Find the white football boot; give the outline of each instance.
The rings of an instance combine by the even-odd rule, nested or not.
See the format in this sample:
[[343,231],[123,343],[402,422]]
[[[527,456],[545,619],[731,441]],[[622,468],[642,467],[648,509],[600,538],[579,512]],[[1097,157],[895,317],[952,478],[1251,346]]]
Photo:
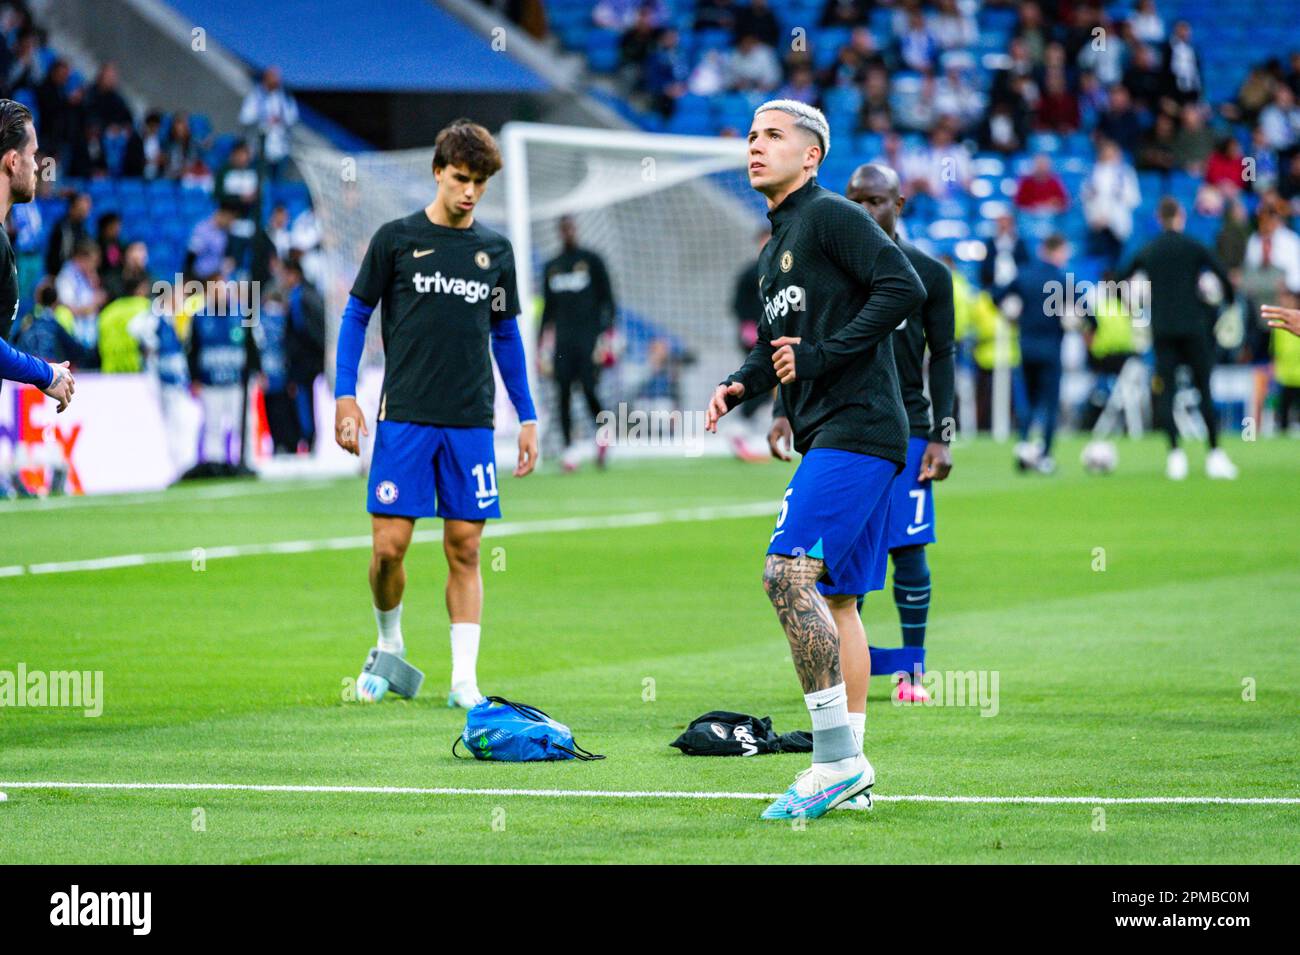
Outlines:
[[1223,480],[1235,480],[1238,476],[1238,470],[1234,463],[1230,460],[1222,448],[1217,448],[1210,451],[1207,457],[1205,466],[1207,476],[1212,479]]
[[1175,481],[1183,481],[1188,476],[1188,461],[1185,451],[1180,448],[1174,448],[1169,451],[1166,464],[1166,477]]
[[448,698],[447,705],[451,708],[458,708],[469,709],[486,699],[474,683],[461,683],[451,687]]

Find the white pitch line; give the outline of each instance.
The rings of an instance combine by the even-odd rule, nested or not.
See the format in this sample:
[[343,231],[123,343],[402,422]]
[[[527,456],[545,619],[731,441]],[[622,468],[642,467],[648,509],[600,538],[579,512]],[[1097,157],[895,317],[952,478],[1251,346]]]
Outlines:
[[250,481],[214,486],[181,488],[173,487],[156,491],[115,493],[86,495],[70,495],[32,500],[0,501],[0,515],[77,508],[93,508],[166,504],[182,504],[221,500],[232,498],[310,490],[320,486],[320,480],[304,479],[254,483]]
[[[95,571],[168,563],[190,563],[196,559],[215,559],[370,548],[373,539],[367,534],[320,539],[297,540],[239,545],[228,545],[160,552],[117,555],[97,558],[18,565],[0,566],[0,577]],[[490,538],[530,534],[598,530],[774,515],[778,508],[770,501],[616,514],[487,524],[483,537]],[[415,531],[412,542],[419,543],[442,541],[442,530]]]
[[[632,791],[505,788],[362,786],[295,785],[216,783],[17,781],[0,781],[0,788],[42,790],[222,791],[276,793],[418,795],[515,796],[557,798],[741,800],[773,800],[779,793],[638,790]],[[974,796],[952,795],[881,795],[874,795],[875,801],[964,804],[1102,805],[1300,805],[1300,797],[1145,796],[1140,797],[1068,796]]]

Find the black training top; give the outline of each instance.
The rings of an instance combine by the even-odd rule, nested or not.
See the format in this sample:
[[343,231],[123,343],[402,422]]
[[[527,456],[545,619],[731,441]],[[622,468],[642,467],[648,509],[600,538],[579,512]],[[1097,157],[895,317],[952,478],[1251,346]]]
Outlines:
[[580,247],[563,251],[543,266],[544,305],[540,324],[543,329],[553,323],[555,327],[557,355],[568,348],[589,355],[599,335],[613,326],[615,306],[608,270],[599,254]]
[[1226,303],[1231,304],[1234,296],[1232,283],[1224,267],[1208,249],[1193,239],[1175,231],[1166,230],[1139,250],[1132,261],[1118,273],[1116,280],[1126,280],[1138,271],[1146,272],[1150,286],[1150,323],[1154,338],[1187,336],[1208,336],[1216,317],[1216,310],[1201,298],[1198,288],[1199,275],[1206,271],[1214,272],[1222,284]]
[[4,229],[0,227],[0,283],[0,339],[7,340],[18,310],[19,300],[19,283],[15,255],[7,233]]
[[520,311],[513,253],[508,239],[477,222],[463,229],[435,225],[423,209],[383,225],[373,236],[350,294],[371,306],[382,302],[382,333],[386,365],[379,419],[457,427],[492,427],[495,389],[489,343],[492,321],[515,317]]
[[[908,242],[900,241],[899,245],[920,278],[925,290],[925,300],[922,306],[898,328],[892,339],[901,393],[908,417],[911,434],[936,442],[948,443],[951,433],[944,425],[953,418],[955,378],[955,327],[953,285],[950,271],[944,264]],[[931,400],[926,400],[923,377],[924,357],[927,346],[930,352],[929,379]]]
[[909,425],[900,392],[891,339],[892,331],[919,308],[926,298],[922,282],[901,250],[861,206],[820,186],[814,177],[768,213],[774,232],[759,258],[759,289],[764,311],[757,342],[739,371],[726,380],[743,382],[746,396],[757,395],[778,383],[772,362],[773,340],[783,336],[802,338],[794,348],[796,381],[781,387],[781,398],[792,428],[795,448],[802,454],[817,446],[870,454],[905,464]]

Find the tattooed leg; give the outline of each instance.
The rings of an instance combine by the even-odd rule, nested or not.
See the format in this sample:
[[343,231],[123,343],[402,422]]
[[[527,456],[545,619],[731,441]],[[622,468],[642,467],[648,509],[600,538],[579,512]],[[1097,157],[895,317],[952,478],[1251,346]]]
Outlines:
[[805,694],[830,688],[844,682],[841,673],[839,639],[834,619],[825,600],[815,586],[824,569],[824,562],[814,558],[768,555],[762,582],[788,638],[794,665]]

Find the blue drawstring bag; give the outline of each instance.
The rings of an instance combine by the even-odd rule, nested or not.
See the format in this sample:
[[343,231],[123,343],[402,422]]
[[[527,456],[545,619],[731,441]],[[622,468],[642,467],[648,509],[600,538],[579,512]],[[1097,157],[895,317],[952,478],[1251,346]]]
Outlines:
[[468,711],[464,731],[453,743],[452,754],[462,759],[456,748],[462,744],[476,759],[493,761],[598,760],[606,757],[588,752],[577,744],[570,729],[534,707],[491,695]]

